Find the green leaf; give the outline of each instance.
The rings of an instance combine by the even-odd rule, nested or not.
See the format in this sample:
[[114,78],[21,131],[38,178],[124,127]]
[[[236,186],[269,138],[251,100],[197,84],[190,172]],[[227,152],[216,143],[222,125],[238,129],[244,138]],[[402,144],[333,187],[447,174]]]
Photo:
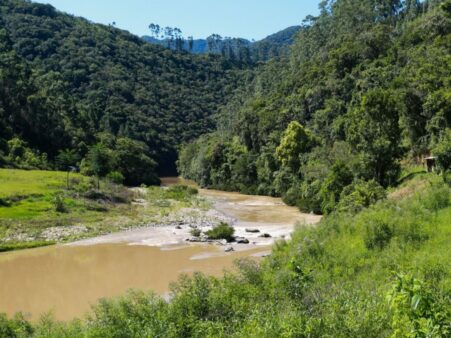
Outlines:
[[418,306],[421,301],[422,297],[420,295],[416,294],[412,297],[411,306],[412,310],[417,310]]

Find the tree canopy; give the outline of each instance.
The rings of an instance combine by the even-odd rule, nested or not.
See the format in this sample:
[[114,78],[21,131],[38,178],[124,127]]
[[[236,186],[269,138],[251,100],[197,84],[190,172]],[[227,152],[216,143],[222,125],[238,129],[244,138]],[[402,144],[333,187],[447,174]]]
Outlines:
[[28,167],[24,164],[8,160],[9,150],[6,142],[15,137],[25,141],[35,153],[46,153],[49,159],[48,168],[57,167],[66,150],[71,150],[78,163],[86,155],[91,147],[100,141],[96,136],[100,133],[108,133],[114,138],[128,138],[145,144],[145,155],[157,164],[152,175],[159,173],[174,174],[178,146],[214,129],[215,123],[214,115],[245,80],[246,71],[240,63],[225,59],[219,55],[194,55],[184,52],[176,52],[144,42],[140,38],[111,26],[100,25],[59,12],[51,6],[20,0],[6,0],[0,2],[0,129],[0,157],[11,166]]
[[[451,124],[450,103],[450,62],[451,30],[450,1],[346,0],[328,0],[320,3],[320,15],[307,17],[295,39],[288,56],[270,61],[260,69],[250,85],[239,91],[221,111],[218,128],[216,132],[195,142],[182,149],[179,165],[182,175],[212,187],[231,186],[245,192],[283,196],[287,203],[298,205],[304,211],[329,212],[338,206],[344,190],[350,196],[380,196],[377,187],[395,185],[399,177],[401,159],[408,157],[414,159],[437,151],[446,163],[446,136]],[[212,158],[208,154],[219,145],[224,156]],[[228,175],[216,175],[226,162],[231,171]],[[233,148],[242,147],[240,154],[228,151],[233,144]],[[306,139],[316,140],[307,148]],[[367,194],[360,193],[366,186]],[[215,181],[212,177],[224,178]]]

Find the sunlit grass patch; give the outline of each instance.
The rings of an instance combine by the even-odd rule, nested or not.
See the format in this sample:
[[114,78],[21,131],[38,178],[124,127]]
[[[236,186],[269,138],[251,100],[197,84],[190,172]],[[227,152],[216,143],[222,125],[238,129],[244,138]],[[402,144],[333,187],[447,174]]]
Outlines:
[[[209,206],[203,198],[198,198],[195,189],[182,186],[169,188],[153,187],[134,189],[103,180],[99,191],[93,179],[71,172],[67,183],[67,173],[63,172],[14,170],[10,169],[0,169],[0,244],[4,244],[5,251],[9,248],[24,248],[36,242],[53,242],[55,239],[48,237],[46,229],[57,228],[54,232],[63,234],[56,239],[58,242],[71,241],[83,238],[109,233],[147,224],[158,224],[173,216],[177,217],[179,211],[183,214],[185,208],[195,208],[204,210]],[[79,227],[80,231],[71,231],[74,226]]]
[[[42,171],[34,170],[30,171],[7,169],[0,169],[0,197],[25,196],[48,193],[50,191],[55,191],[66,187],[67,179],[67,173],[55,171]],[[71,179],[76,177],[80,179],[83,177],[79,174],[71,173],[70,175]]]

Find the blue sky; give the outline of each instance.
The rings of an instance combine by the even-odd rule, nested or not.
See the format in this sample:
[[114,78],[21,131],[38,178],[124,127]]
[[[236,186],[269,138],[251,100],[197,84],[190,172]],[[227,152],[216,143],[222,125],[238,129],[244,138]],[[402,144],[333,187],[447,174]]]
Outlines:
[[164,26],[179,27],[185,36],[191,35],[197,38],[204,38],[213,33],[219,34],[223,36],[240,37],[257,40],[292,25],[300,24],[305,16],[310,14],[317,15],[319,0],[33,0],[36,2],[49,3],[60,10],[78,16],[82,16],[94,22],[108,24],[114,21],[118,27],[139,35],[149,34],[148,25],[153,22]]

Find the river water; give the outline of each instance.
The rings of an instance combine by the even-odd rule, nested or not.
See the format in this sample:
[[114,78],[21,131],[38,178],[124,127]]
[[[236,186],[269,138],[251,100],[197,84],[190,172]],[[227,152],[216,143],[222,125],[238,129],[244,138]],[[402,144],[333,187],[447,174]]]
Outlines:
[[[224,248],[211,245],[168,245],[164,246],[129,245],[123,241],[119,243],[109,242],[102,244],[74,246],[55,246],[0,254],[0,312],[5,312],[10,316],[19,311],[25,313],[27,317],[35,321],[43,313],[51,311],[57,320],[67,320],[81,316],[101,298],[122,295],[129,288],[151,290],[162,295],[168,292],[170,283],[176,280],[181,273],[191,273],[198,271],[217,276],[222,274],[225,269],[232,269],[234,260],[243,257],[257,256],[263,252],[268,251],[270,242],[259,241],[255,235],[255,240],[248,250],[225,253]],[[296,209],[286,206],[277,198],[244,195],[233,193],[209,190],[200,190],[200,194],[213,200],[216,210],[236,220],[235,226],[238,235],[244,235],[246,227],[259,227],[262,231],[269,232],[275,237],[284,237],[288,235],[297,221],[315,223],[320,219],[316,216],[303,214]],[[166,185],[178,182],[175,178],[162,180]]]

